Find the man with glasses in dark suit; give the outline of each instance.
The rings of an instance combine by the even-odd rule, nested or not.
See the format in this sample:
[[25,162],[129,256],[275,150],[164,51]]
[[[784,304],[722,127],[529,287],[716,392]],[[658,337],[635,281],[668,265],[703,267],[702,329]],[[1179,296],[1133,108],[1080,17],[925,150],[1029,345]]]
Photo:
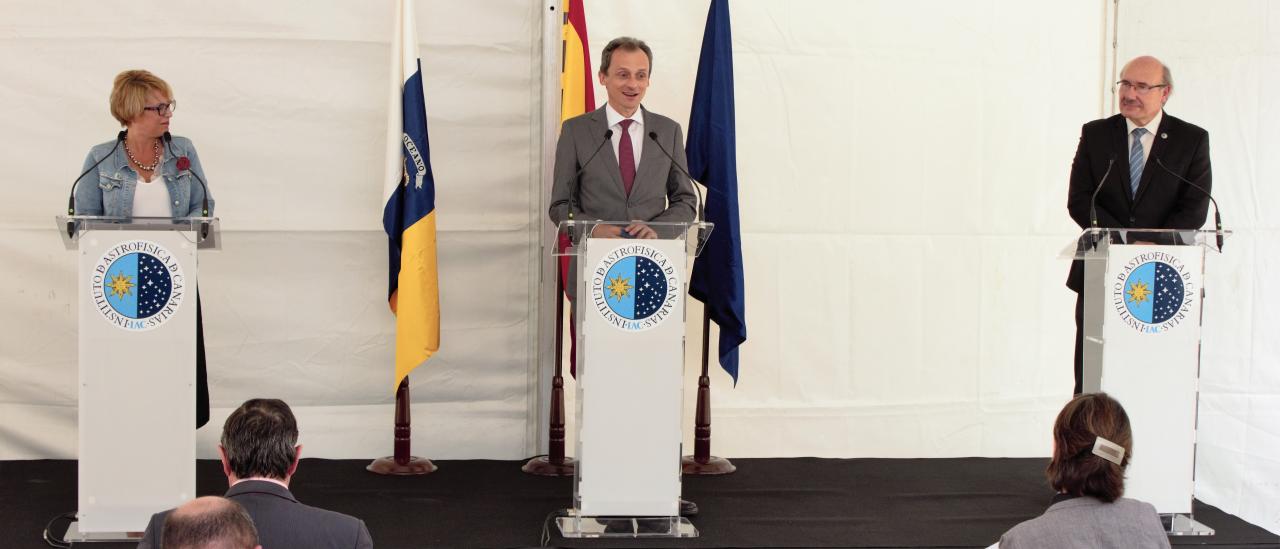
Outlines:
[[[1143,56],[1129,61],[1123,68],[1117,87],[1120,114],[1084,124],[1070,175],[1068,210],[1073,220],[1083,229],[1091,228],[1091,200],[1097,190],[1096,211],[1098,227],[1196,230],[1202,227],[1206,219],[1212,182],[1208,134],[1204,129],[1167,114],[1163,108],[1173,91],[1173,81],[1170,69],[1155,57]],[[1067,284],[1077,295],[1075,312],[1076,328],[1074,367],[1075,382],[1074,395],[1082,392],[1083,358],[1083,261],[1073,261]],[[1202,188],[1204,192],[1182,182],[1179,177],[1190,181]],[[1147,243],[1140,236],[1129,244]],[[1106,181],[1101,180],[1110,168]]]

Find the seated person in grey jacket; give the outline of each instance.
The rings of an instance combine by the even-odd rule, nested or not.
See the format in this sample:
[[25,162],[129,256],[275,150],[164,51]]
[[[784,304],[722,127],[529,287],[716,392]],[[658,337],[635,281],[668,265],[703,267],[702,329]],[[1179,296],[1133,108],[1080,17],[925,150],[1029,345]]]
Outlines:
[[[232,412],[224,424],[219,451],[229,488],[224,497],[243,506],[253,520],[261,546],[271,549],[370,549],[374,546],[364,521],[347,515],[301,504],[289,489],[290,481],[298,466],[302,446],[297,443],[299,432],[295,417],[287,404],[277,399],[251,399]],[[172,511],[165,511],[152,516],[138,549],[160,548],[166,520]]]
[[1132,456],[1132,434],[1127,414],[1118,402],[1104,393],[1080,394],[1070,401],[1058,415],[1053,430],[1053,457],[1046,471],[1051,485],[1058,493],[1050,507],[1040,516],[1019,524],[1004,534],[998,544],[1001,549],[1036,548],[1126,549],[1169,548],[1170,544],[1155,508],[1147,503],[1122,497],[1125,470]]

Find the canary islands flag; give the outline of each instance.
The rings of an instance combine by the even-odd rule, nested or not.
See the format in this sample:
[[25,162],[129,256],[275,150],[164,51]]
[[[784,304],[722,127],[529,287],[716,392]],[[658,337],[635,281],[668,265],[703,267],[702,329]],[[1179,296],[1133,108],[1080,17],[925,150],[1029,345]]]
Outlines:
[[391,81],[388,119],[383,224],[389,240],[389,305],[396,318],[396,341],[394,390],[412,370],[427,360],[440,348],[440,313],[437,269],[435,187],[430,162],[425,104],[412,0],[399,0],[392,48]]

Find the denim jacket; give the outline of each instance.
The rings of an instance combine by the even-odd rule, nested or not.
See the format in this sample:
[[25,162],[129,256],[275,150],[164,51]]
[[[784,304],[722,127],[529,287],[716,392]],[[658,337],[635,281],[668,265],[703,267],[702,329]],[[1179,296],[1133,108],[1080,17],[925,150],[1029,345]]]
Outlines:
[[[87,170],[95,163],[103,159],[96,169],[84,175],[77,183],[75,194],[75,214],[80,215],[90,215],[120,217],[132,217],[134,194],[138,179],[138,175],[129,164],[123,142],[111,152],[117,141],[111,141],[94,146],[89,152],[82,169]],[[200,217],[205,190],[192,174],[196,174],[207,183],[196,151],[190,139],[174,136],[171,142],[162,146],[164,160],[159,170],[169,192],[172,217]],[[188,159],[189,165],[185,170],[178,170],[179,160],[184,157]],[[214,201],[211,195],[208,199],[209,215],[213,215]]]

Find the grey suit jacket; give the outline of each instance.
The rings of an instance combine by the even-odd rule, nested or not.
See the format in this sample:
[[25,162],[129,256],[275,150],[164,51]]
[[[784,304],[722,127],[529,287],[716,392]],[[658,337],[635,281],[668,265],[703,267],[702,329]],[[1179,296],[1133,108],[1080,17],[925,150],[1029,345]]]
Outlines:
[[999,543],[1000,549],[1036,548],[1047,549],[1063,548],[1068,549],[1127,549],[1170,548],[1170,543],[1155,508],[1147,503],[1122,497],[1111,503],[1105,503],[1093,497],[1084,496],[1054,503],[1042,516],[1020,523],[1004,534]]
[[[243,506],[253,520],[259,536],[259,544],[266,549],[312,548],[371,549],[373,545],[370,534],[363,521],[347,515],[301,504],[288,489],[271,482],[248,480],[231,487],[224,495]],[[153,515],[138,546],[139,549],[160,548],[165,519],[172,510]]]
[[[580,220],[681,222],[693,222],[697,200],[692,184],[647,135],[655,132],[662,147],[675,158],[681,167],[687,167],[682,130],[676,122],[666,117],[644,110],[643,121],[644,142],[630,197],[625,193],[617,159],[610,144],[605,143],[605,133],[609,130],[605,107],[564,121],[557,146],[554,171],[554,182],[549,210],[551,221],[557,223],[568,218],[571,190],[577,187],[578,197],[574,202],[574,217]],[[585,166],[581,175],[576,182],[572,176]]]

